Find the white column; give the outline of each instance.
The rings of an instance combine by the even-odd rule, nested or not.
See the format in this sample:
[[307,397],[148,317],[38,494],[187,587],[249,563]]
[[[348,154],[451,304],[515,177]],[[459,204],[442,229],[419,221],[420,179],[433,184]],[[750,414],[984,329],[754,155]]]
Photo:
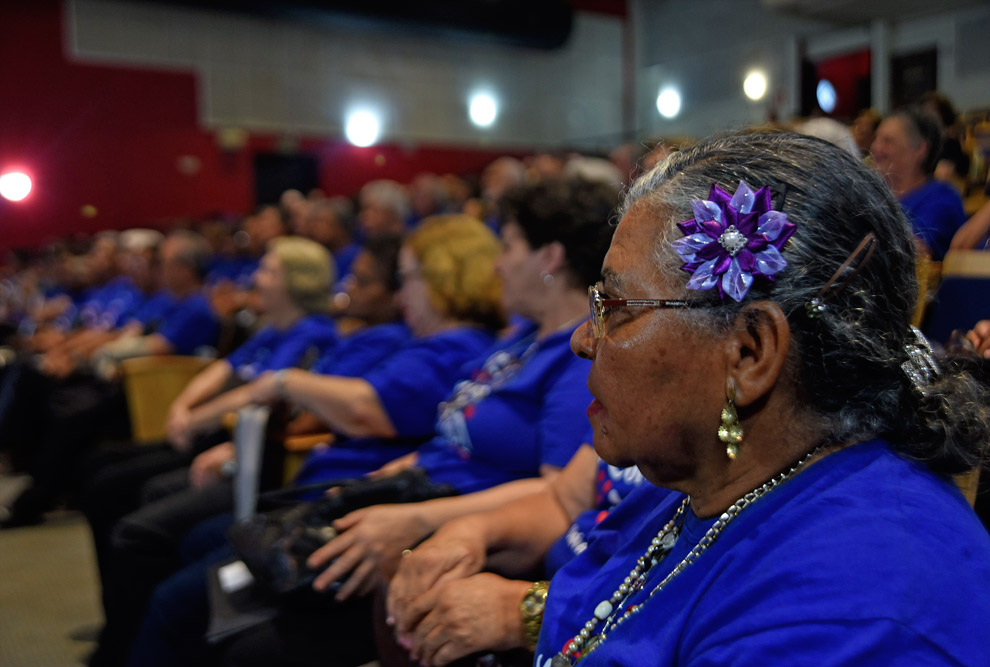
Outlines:
[[888,21],[876,20],[870,23],[871,71],[871,87],[872,106],[882,114],[889,114],[891,101],[891,27]]

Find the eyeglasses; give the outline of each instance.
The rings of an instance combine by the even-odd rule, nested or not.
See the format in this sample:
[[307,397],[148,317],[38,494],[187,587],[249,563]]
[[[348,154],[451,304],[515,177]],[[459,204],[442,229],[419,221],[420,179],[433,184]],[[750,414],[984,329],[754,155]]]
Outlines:
[[684,308],[701,307],[701,303],[696,301],[656,299],[612,299],[603,297],[597,285],[592,285],[588,290],[592,329],[596,338],[600,338],[605,334],[606,316],[607,312],[615,308],[628,307],[661,308]]

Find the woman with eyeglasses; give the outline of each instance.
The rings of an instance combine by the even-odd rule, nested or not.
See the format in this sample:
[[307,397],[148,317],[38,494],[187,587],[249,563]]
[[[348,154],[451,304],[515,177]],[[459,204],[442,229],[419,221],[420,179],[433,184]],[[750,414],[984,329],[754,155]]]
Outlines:
[[[555,574],[532,622],[541,627],[535,653],[536,667],[583,665],[925,664],[950,665],[990,664],[981,626],[990,613],[990,539],[950,477],[984,462],[988,438],[988,394],[970,372],[975,359],[938,356],[909,322],[916,296],[913,241],[900,207],[885,185],[856,159],[821,140],[784,133],[725,135],[672,155],[632,185],[602,271],[603,282],[591,290],[592,319],[571,338],[574,352],[593,361],[587,384],[595,397],[588,409],[597,453],[610,465],[637,467],[649,483],[634,490],[592,531],[587,548]],[[563,525],[560,513],[536,512],[532,506],[485,532],[480,552],[509,574]],[[427,616],[412,630],[422,664],[446,662]],[[618,532],[620,539],[595,541],[598,531]],[[395,619],[408,631],[409,615]]]

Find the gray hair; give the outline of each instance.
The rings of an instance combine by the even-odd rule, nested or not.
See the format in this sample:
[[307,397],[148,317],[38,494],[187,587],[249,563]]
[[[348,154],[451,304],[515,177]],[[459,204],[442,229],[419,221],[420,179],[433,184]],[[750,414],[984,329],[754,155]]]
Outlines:
[[405,188],[397,182],[385,179],[368,182],[360,191],[359,198],[362,206],[371,201],[384,208],[391,210],[398,219],[403,221],[409,216],[410,210],[409,196]]
[[[990,434],[987,391],[966,368],[968,362],[957,358],[943,360],[943,372],[924,396],[911,385],[899,366],[907,359],[904,345],[910,341],[909,323],[917,297],[913,237],[900,206],[886,185],[857,159],[823,140],[790,133],[742,133],[715,137],[671,155],[632,185],[624,200],[623,214],[633,206],[646,208],[659,225],[655,256],[658,272],[682,285],[688,280],[670,243],[682,235],[675,223],[693,218],[692,199],[707,199],[713,183],[732,193],[742,179],[755,189],[766,185],[786,194],[782,210],[798,228],[782,252],[789,265],[773,281],[757,278],[743,302],[721,301],[715,290],[689,293],[708,304],[703,324],[712,335],[725,334],[747,302],[773,300],[786,314],[793,338],[788,369],[798,389],[798,400],[821,419],[822,434],[829,442],[855,442],[883,436],[906,456],[927,462],[935,471],[956,473],[972,467],[983,459]],[[880,247],[845,289],[832,293],[825,314],[809,319],[804,305],[815,297],[865,236],[874,233]],[[681,312],[683,318],[697,318],[697,310]]]

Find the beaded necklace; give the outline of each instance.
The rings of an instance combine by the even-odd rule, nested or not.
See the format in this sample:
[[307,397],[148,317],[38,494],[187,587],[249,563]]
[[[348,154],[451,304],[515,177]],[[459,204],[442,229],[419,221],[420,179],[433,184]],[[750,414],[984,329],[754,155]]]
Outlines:
[[[609,634],[641,610],[654,595],[664,588],[713,544],[728,524],[745,509],[757,500],[791,477],[824,448],[819,446],[807,454],[789,469],[772,478],[759,487],[745,494],[722,513],[701,539],[664,579],[653,588],[643,602],[628,606],[624,604],[637,592],[644,589],[649,572],[664,559],[675,544],[681,532],[682,518],[690,506],[690,497],[685,498],[672,517],[652,540],[644,555],[638,558],[634,567],[612,595],[596,606],[592,617],[579,632],[551,661],[551,667],[570,667],[579,662],[605,641]],[[593,634],[598,623],[603,623],[601,632]]]

